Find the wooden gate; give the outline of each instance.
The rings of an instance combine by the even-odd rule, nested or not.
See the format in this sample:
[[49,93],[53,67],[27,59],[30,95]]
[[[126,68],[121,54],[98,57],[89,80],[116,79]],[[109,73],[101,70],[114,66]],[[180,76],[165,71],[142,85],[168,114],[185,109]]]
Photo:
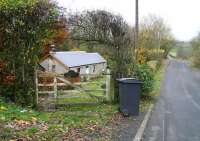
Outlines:
[[[41,72],[37,71],[39,72],[36,72],[36,101],[39,107],[43,107],[41,108],[45,110],[51,109],[55,109],[61,105],[69,105],[87,103],[97,103],[101,101],[109,101],[111,100],[110,87],[110,83],[111,77],[110,73],[106,74],[103,74],[96,77],[94,77],[91,75],[81,75],[82,78],[92,78],[84,82],[82,81],[78,83],[73,83],[68,80],[61,75],[58,75],[54,73]],[[83,100],[84,98],[89,100],[90,101],[85,101]]]

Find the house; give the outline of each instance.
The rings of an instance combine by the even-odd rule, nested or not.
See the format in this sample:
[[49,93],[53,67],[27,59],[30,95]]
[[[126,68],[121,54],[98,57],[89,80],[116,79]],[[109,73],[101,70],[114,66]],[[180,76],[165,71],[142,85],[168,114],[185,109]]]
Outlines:
[[40,64],[44,69],[45,71],[58,73],[59,74],[64,74],[68,72],[70,70],[74,70],[74,71],[79,73],[80,74],[96,74],[94,75],[102,74],[102,73],[106,68],[107,63],[105,59],[98,53],[89,53],[82,51],[65,51],[61,52],[52,52],[47,56],[46,56]]

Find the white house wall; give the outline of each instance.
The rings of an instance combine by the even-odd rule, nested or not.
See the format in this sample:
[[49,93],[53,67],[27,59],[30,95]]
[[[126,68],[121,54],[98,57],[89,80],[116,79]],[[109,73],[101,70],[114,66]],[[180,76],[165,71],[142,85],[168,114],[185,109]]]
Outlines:
[[43,68],[44,67],[46,71],[52,72],[53,65],[57,66],[55,68],[55,72],[59,74],[63,74],[67,72],[68,70],[61,64],[55,60],[50,58],[45,59],[41,64]]
[[[70,70],[75,70],[73,71],[77,72],[79,67],[80,69],[80,74],[86,74],[87,66],[89,70],[89,74],[102,74],[103,70],[106,70],[106,65],[107,67],[106,63],[101,63],[99,64],[94,64],[83,66],[70,68]],[[45,68],[46,71],[52,72],[52,68],[54,64],[56,66],[55,68],[55,72],[59,74],[63,74],[69,71],[61,64],[57,61],[51,58],[48,58],[44,60],[41,64],[42,67]],[[94,68],[95,66],[95,70]]]
[[48,59],[46,59],[41,63],[39,64],[44,68],[45,68],[46,71],[49,71],[49,63]]
[[[104,71],[102,70],[106,70],[106,63],[102,63],[98,64],[95,64],[83,66],[70,68],[70,70],[74,70],[76,73],[78,70],[79,67],[80,69],[80,74],[86,74],[86,70],[89,69],[89,74],[100,74]],[[95,66],[95,71],[94,69]]]

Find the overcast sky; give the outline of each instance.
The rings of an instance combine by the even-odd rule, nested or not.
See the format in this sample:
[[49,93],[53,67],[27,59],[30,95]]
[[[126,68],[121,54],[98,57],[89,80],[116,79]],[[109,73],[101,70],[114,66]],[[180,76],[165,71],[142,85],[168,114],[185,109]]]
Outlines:
[[[143,19],[141,18],[150,14],[154,14],[163,17],[166,22],[170,26],[175,37],[179,40],[187,41],[197,35],[197,34],[200,30],[200,0],[139,0],[140,6],[140,19]],[[100,9],[107,10],[116,14],[121,14],[129,24],[134,24],[135,4],[135,0],[57,0],[59,3],[59,5],[64,7],[73,11],[81,11],[87,9]]]

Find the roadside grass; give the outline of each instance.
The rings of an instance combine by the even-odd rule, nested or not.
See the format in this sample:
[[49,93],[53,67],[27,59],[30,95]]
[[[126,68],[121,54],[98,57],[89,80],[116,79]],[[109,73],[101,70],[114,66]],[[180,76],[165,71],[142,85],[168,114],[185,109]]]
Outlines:
[[[83,94],[77,94],[81,97],[73,98],[67,98],[59,99],[59,104],[76,104],[72,106],[65,106],[60,110],[53,112],[41,112],[21,107],[14,104],[9,104],[4,102],[2,97],[0,100],[0,140],[9,140],[13,139],[15,140],[19,139],[26,140],[49,140],[54,141],[61,140],[65,136],[70,136],[71,132],[76,129],[85,129],[87,128],[86,132],[95,132],[95,130],[89,131],[91,127],[99,128],[103,129],[106,124],[112,119],[114,115],[118,113],[118,105],[107,104],[102,102],[103,100],[100,103],[97,99],[85,96],[83,96],[87,94],[81,93]],[[96,79],[90,80],[94,83],[84,83],[80,85],[86,89],[95,90],[90,93],[96,96],[103,96],[106,94],[102,91],[94,91],[97,89],[102,89],[105,82],[105,78],[101,77]],[[83,105],[79,103],[97,103],[95,104]]]
[[169,53],[170,56],[174,58],[178,57],[177,56],[178,49],[179,48],[175,47],[171,49]]
[[141,99],[140,104],[140,111],[142,112],[146,112],[151,104],[154,104],[160,95],[160,91],[162,83],[163,78],[164,78],[166,63],[167,62],[163,61],[162,64],[159,69],[155,72],[154,79],[155,80],[153,90],[150,94],[150,96],[146,97]]
[[101,104],[93,106],[79,106],[67,107],[63,111],[49,112],[41,112],[35,111],[31,109],[25,109],[19,106],[12,104],[6,104],[1,98],[0,103],[0,131],[1,135],[0,136],[0,140],[22,139],[27,140],[61,140],[63,136],[72,130],[76,128],[81,128],[83,129],[89,126],[96,126],[100,128],[103,128],[113,116],[114,114],[118,113],[117,105]]

